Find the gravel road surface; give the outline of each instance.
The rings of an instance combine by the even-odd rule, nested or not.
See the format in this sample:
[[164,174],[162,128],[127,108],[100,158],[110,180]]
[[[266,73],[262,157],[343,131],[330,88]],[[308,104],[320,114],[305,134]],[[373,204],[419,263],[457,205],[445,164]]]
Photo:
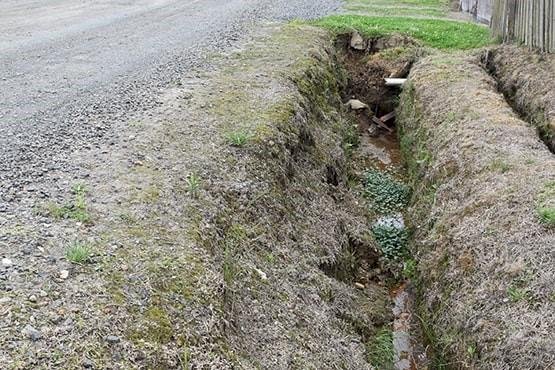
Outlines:
[[[177,244],[180,252],[195,252],[184,247],[189,224],[175,226],[175,219],[187,214],[183,202],[172,203],[172,190],[163,196],[170,201],[152,224],[148,216],[151,205],[142,207],[144,194],[157,198],[150,170],[168,170],[167,182],[187,171],[177,169],[194,156],[204,158],[202,153],[193,149],[177,151],[166,135],[167,121],[177,126],[182,144],[210,147],[205,108],[213,97],[195,96],[206,103],[199,107],[197,116],[187,116],[180,104],[189,95],[189,86],[204,87],[209,75],[226,63],[227,57],[276,26],[267,22],[321,16],[340,6],[335,0],[25,0],[3,0],[0,6],[0,369],[77,368],[130,368],[110,366],[121,361],[135,364],[131,368],[177,368],[178,344],[173,341],[162,351],[148,347],[140,351],[123,338],[123,329],[135,304],[114,304],[112,278],[124,271],[141,298],[146,291],[131,270],[141,273],[150,271],[138,261],[151,262],[150,253],[158,253],[159,247],[154,222],[178,229],[167,255],[176,256]],[[82,241],[88,245],[103,245],[88,255],[86,265],[72,259],[67,252]],[[146,223],[138,229],[146,237],[155,236],[157,241],[144,242],[143,258],[135,235],[127,237],[127,228],[140,219]],[[212,342],[197,346],[196,362],[214,363]],[[125,237],[115,236],[113,221],[121,225]],[[173,364],[163,367],[138,365],[152,361]],[[111,359],[103,351],[107,345],[115,351]],[[151,358],[150,353],[161,353],[172,358]],[[94,223],[86,220],[90,209],[94,209]],[[211,320],[210,312],[202,312],[201,318]],[[118,255],[129,250],[129,260]],[[83,184],[80,199],[77,184]],[[86,210],[80,216],[71,212]],[[128,201],[122,211],[122,199]]]
[[277,20],[320,16],[337,8],[339,1],[329,0],[126,0],[122,1],[104,0],[66,0],[34,1],[2,0],[0,18],[0,212],[8,212],[29,193],[44,192],[43,196],[48,196],[48,185],[41,185],[41,179],[46,173],[76,171],[69,163],[64,163],[65,153],[109,139],[110,122],[154,106],[157,94],[190,68],[202,62],[210,52],[228,47],[237,39],[245,37],[256,23],[266,20]]

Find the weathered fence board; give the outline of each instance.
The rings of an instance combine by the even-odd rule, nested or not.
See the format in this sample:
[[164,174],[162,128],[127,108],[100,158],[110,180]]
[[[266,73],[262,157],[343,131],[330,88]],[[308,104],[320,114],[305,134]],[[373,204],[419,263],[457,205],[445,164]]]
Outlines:
[[555,52],[555,0],[493,0],[493,12],[491,22],[491,27],[493,35],[500,38],[504,41],[514,41],[521,42],[529,46],[550,52]]
[[492,14],[492,0],[460,0],[460,4],[459,7],[462,12],[466,12],[471,14],[479,21],[483,23],[489,24]]

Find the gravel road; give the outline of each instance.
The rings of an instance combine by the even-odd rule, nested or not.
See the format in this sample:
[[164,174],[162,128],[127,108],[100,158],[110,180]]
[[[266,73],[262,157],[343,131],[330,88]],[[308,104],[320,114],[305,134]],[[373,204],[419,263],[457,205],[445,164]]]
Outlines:
[[[122,335],[116,328],[123,328],[126,315],[115,308],[111,293],[111,271],[119,273],[120,264],[127,260],[114,257],[123,251],[123,239],[128,243],[134,256],[122,271],[135,268],[139,248],[135,239],[119,238],[117,243],[104,240],[115,218],[126,224],[146,217],[148,208],[141,208],[136,213],[121,213],[121,199],[131,199],[150,189],[151,173],[136,172],[164,151],[179,159],[169,163],[165,155],[156,159],[154,170],[167,167],[171,176],[186,172],[176,170],[176,163],[183,165],[196,151],[175,152],[172,141],[155,137],[165,130],[164,122],[176,122],[184,133],[181,140],[209,146],[204,106],[200,106],[198,116],[185,119],[174,94],[185,97],[189,84],[204,87],[207,75],[221,68],[228,55],[275,26],[256,27],[271,21],[319,16],[335,10],[340,4],[334,0],[59,0],[5,0],[0,2],[0,364],[0,368],[20,369],[43,368],[93,368],[98,342],[118,349],[118,358],[96,360],[117,363],[124,353],[126,360],[144,363],[149,357],[128,358],[136,348],[120,342]],[[103,249],[96,250],[89,266],[70,263],[66,252],[78,240],[96,245],[101,239]],[[81,204],[94,209],[95,223],[80,222],[63,212],[77,209],[75,184],[87,186],[87,198]],[[163,213],[179,208],[182,216],[184,204],[166,206]],[[178,236],[186,238],[185,226],[180,226]],[[162,223],[173,226],[175,220],[169,216]],[[160,248],[145,244],[145,251],[152,252]],[[181,240],[173,240],[181,249],[184,244]],[[149,230],[151,223],[140,229]],[[85,347],[91,354],[82,354]],[[140,265],[137,271],[147,271]]]
[[184,0],[132,0],[116,1],[68,0],[34,1],[7,0],[1,3],[0,18],[0,212],[13,212],[30,192],[47,198],[49,185],[40,180],[48,173],[79,171],[64,161],[66,154],[82,147],[94,147],[96,143],[109,141],[111,121],[156,106],[156,95],[190,68],[205,62],[210,52],[231,46],[237,39],[245,37],[256,23],[266,20],[277,20],[320,16],[337,8],[340,2],[333,0]]

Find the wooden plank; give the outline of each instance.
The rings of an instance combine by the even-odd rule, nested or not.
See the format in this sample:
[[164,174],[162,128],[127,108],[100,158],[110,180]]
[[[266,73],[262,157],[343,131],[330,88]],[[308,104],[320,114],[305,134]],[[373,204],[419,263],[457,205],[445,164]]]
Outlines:
[[373,116],[371,120],[379,126],[385,129],[390,132],[392,132],[394,131],[390,128],[383,122],[377,117],[375,116]]
[[384,115],[381,117],[378,118],[384,123],[395,117],[395,111],[393,111],[389,113],[385,115]]

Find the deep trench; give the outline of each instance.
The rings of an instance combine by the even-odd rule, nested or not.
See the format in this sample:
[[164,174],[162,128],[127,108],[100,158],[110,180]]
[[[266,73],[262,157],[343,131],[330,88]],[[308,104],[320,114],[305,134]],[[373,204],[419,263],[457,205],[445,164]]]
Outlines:
[[[385,77],[406,78],[415,60],[415,56],[411,54],[402,58],[384,59],[374,57],[384,50],[410,47],[413,42],[409,39],[390,39],[380,38],[364,40],[365,47],[362,51],[352,47],[351,40],[352,35],[343,35],[337,38],[336,45],[342,66],[348,75],[348,82],[342,94],[343,103],[347,106],[352,119],[356,124],[359,140],[352,163],[359,173],[371,169],[385,174],[394,173],[404,178],[405,174],[395,122],[394,113],[398,104],[401,87],[386,86]],[[322,264],[320,268],[329,276],[347,283],[360,282],[364,285],[370,282],[378,282],[387,286],[390,292],[393,321],[388,324],[391,328],[394,354],[392,366],[399,370],[407,370],[428,367],[430,356],[422,334],[421,324],[415,312],[416,303],[415,290],[412,282],[402,274],[403,261],[392,261],[371,250],[368,245],[347,237],[341,256],[333,263]],[[358,100],[367,107],[362,109],[353,109],[348,103],[353,100]],[[328,183],[332,184],[335,178],[332,171],[328,171]],[[382,125],[375,124],[375,119],[385,118]],[[401,213],[400,222],[404,226],[404,217]],[[366,337],[369,333],[363,332],[361,336]],[[374,225],[381,221],[377,219]]]
[[518,89],[516,86],[510,84],[504,85],[499,77],[495,60],[495,50],[486,50],[481,54],[481,58],[482,67],[486,73],[494,79],[498,93],[502,95],[515,114],[522,120],[535,128],[539,137],[550,151],[555,155],[555,140],[554,133],[549,130],[546,125],[547,121],[546,112],[542,110],[532,109],[521,104],[517,101]]

